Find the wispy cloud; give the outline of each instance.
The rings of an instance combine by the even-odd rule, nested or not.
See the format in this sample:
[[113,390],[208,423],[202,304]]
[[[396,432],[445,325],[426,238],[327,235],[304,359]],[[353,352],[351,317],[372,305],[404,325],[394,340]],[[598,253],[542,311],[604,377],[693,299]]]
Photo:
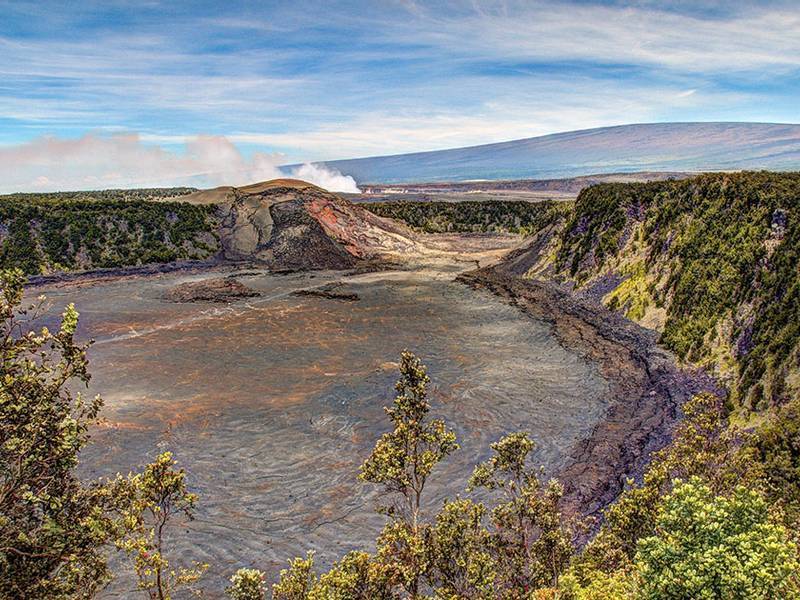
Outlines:
[[[625,88],[621,90],[607,91],[595,90],[583,82],[568,83],[550,78],[540,81],[542,93],[552,87],[561,87],[561,93],[518,95],[489,102],[465,115],[459,111],[441,110],[424,114],[416,111],[398,112],[374,112],[359,116],[346,122],[325,124],[314,129],[280,133],[234,132],[228,136],[235,143],[256,146],[284,148],[294,146],[313,148],[316,154],[323,156],[363,156],[388,153],[387,149],[397,152],[412,152],[424,149],[441,149],[542,135],[556,132],[651,120],[654,111],[670,107],[695,105],[703,100],[679,87],[648,89]],[[485,80],[471,80],[469,86],[489,85]]]
[[224,136],[247,157],[281,152],[288,161],[317,160],[440,148],[635,121],[694,120],[800,121],[796,100],[800,93],[800,9],[795,2],[581,1],[418,1],[372,2],[349,0],[223,4],[75,2],[67,11],[60,2],[7,2],[0,28],[0,145],[19,146],[43,135],[75,140],[88,132],[133,132],[180,155],[183,143],[200,135]]
[[454,15],[438,13],[419,20],[420,38],[440,49],[462,56],[487,56],[498,59],[625,64],[667,69],[687,74],[711,74],[769,69],[796,71],[800,62],[800,11],[796,5],[760,3],[761,9],[727,14],[691,15],[644,6],[630,6],[541,2],[528,2],[476,4],[475,10],[458,12]]

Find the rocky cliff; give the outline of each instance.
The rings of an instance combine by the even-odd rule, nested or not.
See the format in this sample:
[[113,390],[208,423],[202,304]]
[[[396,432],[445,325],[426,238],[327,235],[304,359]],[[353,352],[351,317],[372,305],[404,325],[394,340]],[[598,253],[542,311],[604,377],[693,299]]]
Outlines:
[[210,194],[218,204],[219,230],[223,258],[230,260],[242,260],[259,262],[274,270],[329,269],[341,269],[355,266],[359,261],[379,258],[387,253],[411,251],[416,245],[415,236],[411,230],[390,220],[380,218],[342,198],[310,184],[295,180],[275,180],[241,188],[229,188],[223,195],[219,189],[186,196],[185,201],[201,203]]
[[508,255],[498,268],[509,275],[555,282],[581,297],[598,302],[659,333],[662,344],[686,361],[707,367],[729,386],[733,399],[745,407],[758,409],[770,404],[781,403],[800,393],[800,268],[800,173],[745,172],[702,175],[688,180],[634,184],[604,184],[588,188],[580,193],[573,210],[535,233],[522,248]]

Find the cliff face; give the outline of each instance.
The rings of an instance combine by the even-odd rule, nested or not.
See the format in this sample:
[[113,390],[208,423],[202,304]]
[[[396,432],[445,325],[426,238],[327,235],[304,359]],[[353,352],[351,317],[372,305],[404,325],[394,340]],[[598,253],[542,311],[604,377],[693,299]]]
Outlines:
[[578,295],[592,299],[659,333],[663,344],[685,360],[708,367],[729,386],[735,399],[751,409],[784,401],[800,393],[800,180],[800,173],[747,173],[702,175],[688,180],[639,184],[603,184],[586,189],[579,195],[574,208],[558,223],[539,230],[522,249],[510,254],[498,269],[514,275],[558,282]]

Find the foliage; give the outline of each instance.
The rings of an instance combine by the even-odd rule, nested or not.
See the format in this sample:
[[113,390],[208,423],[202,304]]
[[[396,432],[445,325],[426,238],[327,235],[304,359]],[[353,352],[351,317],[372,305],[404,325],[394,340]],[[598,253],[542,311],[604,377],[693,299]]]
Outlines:
[[22,308],[24,274],[16,270],[0,272],[0,312],[2,319],[0,346],[3,367],[0,382],[0,596],[11,598],[52,598],[90,597],[111,579],[102,547],[121,535],[123,511],[127,509],[128,490],[124,480],[82,483],[75,474],[79,453],[89,440],[88,429],[96,419],[103,401],[98,397],[88,399],[71,391],[89,382],[85,345],[76,344],[74,337],[79,315],[72,304],[65,308],[58,332],[27,330],[40,313],[41,302]]
[[391,407],[385,409],[394,427],[392,431],[382,435],[371,454],[361,467],[360,479],[381,485],[387,494],[394,496],[394,503],[381,508],[391,519],[378,540],[378,553],[382,561],[394,563],[399,582],[413,598],[418,596],[421,578],[427,569],[427,526],[420,525],[420,514],[423,492],[429,476],[439,462],[458,448],[454,434],[448,430],[441,419],[428,419],[430,405],[427,399],[427,385],[429,381],[425,367],[418,358],[408,351],[401,353],[400,370],[401,376],[395,386],[397,394]]
[[430,525],[426,523],[418,523],[414,525],[400,518],[394,518],[384,526],[376,542],[377,549],[376,558],[380,563],[386,565],[389,570],[392,589],[398,586],[412,599],[420,598],[424,579],[430,576],[431,563],[430,548]]
[[265,594],[264,573],[256,569],[240,568],[230,579],[230,585],[225,591],[232,600],[264,600]]
[[391,201],[362,203],[363,207],[377,215],[400,220],[414,228],[427,233],[447,233],[451,232],[474,233],[496,232],[527,235],[536,231],[553,222],[563,210],[566,204],[552,201],[533,202],[498,200],[449,202],[443,201]]
[[527,466],[528,458],[535,445],[525,433],[513,433],[492,444],[493,455],[488,461],[477,466],[469,482],[469,489],[481,488],[502,493],[502,501],[491,511],[491,519],[494,529],[490,540],[496,557],[496,579],[497,597],[510,599],[525,598],[531,591],[548,586],[557,587],[559,576],[567,566],[574,551],[572,541],[576,524],[563,517],[560,508],[560,501],[564,492],[562,484],[554,480],[542,485],[534,469]]
[[316,583],[317,578],[314,572],[314,552],[309,551],[306,558],[296,558],[291,560],[289,568],[281,570],[279,580],[272,588],[272,596],[273,600],[307,600],[311,591]]
[[166,553],[165,538],[167,527],[176,517],[192,518],[197,496],[187,490],[184,470],[175,468],[176,463],[170,452],[162,452],[153,462],[146,466],[142,474],[133,476],[131,481],[137,495],[132,513],[132,533],[124,540],[119,543],[119,547],[131,556],[138,581],[139,589],[146,591],[152,600],[170,600],[174,592],[180,588],[189,587],[199,579],[209,565],[194,563],[189,567],[172,568]]
[[0,195],[0,201],[9,200],[18,202],[37,201],[43,201],[51,203],[58,203],[71,200],[90,201],[161,201],[175,198],[199,191],[197,188],[187,187],[175,187],[171,188],[152,188],[114,189],[87,191],[59,192],[16,193],[4,195]]
[[559,270],[568,269],[571,275],[583,280],[608,257],[616,256],[629,213],[638,213],[641,207],[640,195],[646,184],[630,183],[632,184],[603,184],[589,187],[581,191],[575,203],[574,209],[560,236],[560,246],[556,259],[556,264]]
[[637,574],[631,569],[625,569],[610,573],[599,571],[593,572],[591,579],[587,581],[585,585],[581,585],[580,580],[574,574],[569,572],[562,577],[559,583],[559,589],[564,600],[634,600],[637,596],[639,582]]
[[390,565],[376,559],[365,552],[354,551],[347,554],[339,561],[335,563],[329,571],[318,576],[314,569],[314,552],[308,552],[306,558],[296,558],[290,561],[290,567],[281,571],[279,581],[273,587],[273,600],[394,600],[400,598],[393,590],[396,584],[396,570]]
[[731,489],[738,484],[745,484],[753,488],[759,486],[764,474],[752,449],[742,446],[740,431],[727,426],[724,416],[724,407],[720,398],[704,392],[692,398],[683,408],[684,418],[675,431],[672,444],[654,454],[641,484],[637,487],[632,480],[628,482],[629,486],[606,512],[603,526],[584,551],[577,563],[575,570],[585,584],[599,571],[607,573],[629,566],[637,548],[638,540],[653,534],[661,501],[671,490],[674,480],[700,476],[718,493]]
[[[797,506],[791,490],[798,489],[782,478],[791,479],[792,434],[776,429],[787,422],[779,420],[761,428],[756,436],[737,430],[725,423],[721,401],[710,394],[703,394],[694,398],[685,408],[685,418],[677,430],[672,444],[655,455],[641,485],[628,488],[607,511],[603,527],[573,565],[562,586],[566,594],[575,599],[607,596],[613,598],[747,598],[794,597],[789,590],[795,583],[785,577],[797,564],[796,547],[789,539],[789,528],[780,523],[788,517],[784,509]],[[726,528],[723,539],[709,537],[709,530],[716,532],[723,520]],[[693,487],[692,494],[677,489],[680,480],[689,480]],[[696,575],[700,579],[693,579],[676,567],[679,563]],[[773,473],[773,464],[788,466],[788,471]],[[703,503],[710,504],[716,511],[723,507],[727,512],[711,513]],[[742,590],[741,595],[734,595],[733,588]],[[789,586],[779,594],[775,590],[784,586]],[[672,548],[673,553],[667,556],[665,548]],[[653,573],[657,563],[660,574]],[[724,581],[711,580],[712,575]]]
[[800,397],[781,408],[771,419],[758,428],[748,446],[756,452],[758,462],[762,467],[767,484],[767,496],[771,502],[780,506],[786,517],[787,524],[800,535]]
[[71,199],[67,200],[23,196],[0,200],[0,268],[17,267],[30,274],[97,268],[109,268],[194,258],[207,258],[217,251],[214,207],[175,202],[154,202],[142,200],[107,200]]
[[[800,320],[800,273],[796,267],[800,258],[800,173],[745,172],[708,174],[685,180],[626,184],[600,184],[581,191],[571,216],[559,235],[556,265],[559,274],[575,279],[581,285],[618,268],[619,261],[639,261],[632,234],[637,225],[642,227],[646,273],[654,280],[644,296],[632,298],[663,305],[667,312],[661,341],[684,359],[701,363],[712,359],[713,348],[722,343],[738,362],[738,376],[732,389],[754,407],[763,399],[777,404],[788,400],[793,393],[786,383],[790,374],[800,372]],[[627,291],[608,295],[614,307],[625,308],[634,319],[644,317],[643,306],[629,306],[621,302]],[[720,324],[732,323],[724,339],[718,339]]]
[[646,269],[644,263],[640,262],[621,269],[621,275],[626,277],[624,281],[616,287],[606,300],[608,308],[612,310],[624,309],[626,317],[634,321],[640,321],[645,315],[651,300],[648,290]]
[[641,582],[640,597],[646,599],[680,598],[742,600],[800,597],[797,575],[800,570],[796,547],[789,541],[785,527],[771,522],[766,501],[755,491],[739,486],[730,497],[714,495],[710,487],[696,477],[685,483],[677,483],[670,495],[665,498],[659,511],[655,535],[640,540],[636,560]]
[[474,600],[495,598],[494,587],[496,576],[496,561],[491,552],[491,536],[483,525],[486,509],[482,504],[460,498],[453,501],[446,501],[442,509],[437,515],[431,531],[431,574],[428,578],[435,597],[444,600],[468,599]]
[[361,467],[360,480],[384,486],[386,492],[398,495],[400,502],[386,508],[389,515],[398,515],[413,527],[417,525],[420,510],[422,494],[428,477],[436,465],[444,458],[458,448],[454,434],[448,430],[441,419],[428,420],[430,405],[427,399],[427,385],[429,381],[425,367],[418,358],[408,351],[401,353],[400,369],[401,377],[395,385],[396,395],[392,406],[384,409],[395,427],[392,431],[385,434],[378,440],[373,451]]
[[347,554],[326,573],[322,574],[308,594],[308,600],[392,600],[399,597],[392,591],[392,570],[386,565],[373,559],[370,555],[364,552],[353,551]]

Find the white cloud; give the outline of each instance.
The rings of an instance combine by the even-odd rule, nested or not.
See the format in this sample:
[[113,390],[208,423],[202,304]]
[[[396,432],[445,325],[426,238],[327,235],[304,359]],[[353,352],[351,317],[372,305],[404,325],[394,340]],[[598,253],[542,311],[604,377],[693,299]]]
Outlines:
[[[231,141],[222,136],[197,136],[186,141],[184,152],[174,152],[157,145],[145,145],[136,134],[108,136],[86,135],[77,139],[46,137],[15,146],[0,147],[0,190],[4,192],[58,191],[142,187],[242,185],[285,176],[277,167],[285,160],[282,155],[257,152],[246,158]],[[354,180],[329,168],[303,165],[293,171],[292,175],[333,191],[357,191]]]
[[[771,68],[794,71],[800,61],[800,11],[790,5],[776,8],[754,4],[751,10],[712,18],[695,16],[644,7],[528,1],[501,3],[474,2],[472,10],[431,13],[415,22],[418,32],[414,39],[455,55],[503,58],[658,66],[688,73],[720,73]],[[402,36],[404,27],[399,26],[395,32]]]
[[[303,148],[308,159],[321,160],[443,149],[531,137],[566,131],[637,122],[652,122],[664,111],[701,105],[709,100],[700,90],[688,95],[681,86],[670,87],[642,88],[621,84],[601,90],[595,89],[590,82],[555,78],[541,78],[537,83],[537,90],[511,92],[466,113],[458,109],[444,110],[414,110],[391,112],[366,112],[348,120],[341,120],[309,130],[282,133],[233,132],[228,137],[232,142],[257,147]],[[475,78],[463,84],[465,94],[490,84],[485,79]],[[726,99],[732,103],[738,98],[731,93]]]
[[[235,3],[208,16],[154,21],[127,28],[113,25],[75,36],[68,25],[80,20],[63,10],[64,27],[47,26],[45,36],[0,37],[0,139],[15,143],[43,133],[75,136],[86,131],[139,131],[144,163],[158,144],[187,144],[199,133],[222,132],[239,147],[278,150],[291,156],[286,161],[325,160],[471,145],[577,129],[641,121],[688,120],[797,120],[792,95],[800,62],[800,12],[796,4],[752,3],[746,11],[718,10],[713,18],[664,11],[656,0],[614,5],[528,0],[427,2],[420,0],[397,0],[399,11],[382,2],[330,11],[287,3],[265,3],[245,11]],[[173,152],[164,160],[177,166],[162,175],[194,182],[195,173],[218,168]],[[160,168],[131,174],[126,169],[102,168],[107,178],[162,181]],[[260,172],[256,155],[221,168],[229,179],[236,173]],[[59,181],[81,181],[66,170]],[[32,4],[44,19],[54,12]]]

